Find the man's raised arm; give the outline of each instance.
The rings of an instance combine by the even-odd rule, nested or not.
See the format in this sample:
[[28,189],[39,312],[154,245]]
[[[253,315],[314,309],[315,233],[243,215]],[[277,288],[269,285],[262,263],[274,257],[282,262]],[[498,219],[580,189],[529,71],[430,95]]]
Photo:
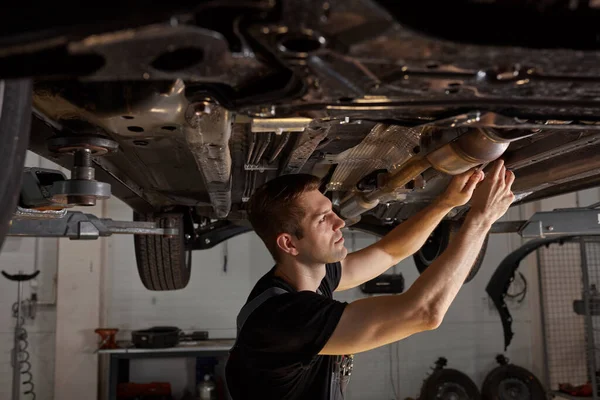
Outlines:
[[476,186],[483,178],[483,172],[471,170],[453,178],[445,192],[425,208],[399,225],[377,242],[361,250],[349,254],[342,262],[342,276],[337,291],[353,288],[381,274],[389,268],[419,250],[436,227],[452,208],[466,204],[470,199]]
[[481,248],[484,239],[492,224],[504,214],[514,199],[511,187],[514,180],[514,173],[506,171],[502,161],[498,161],[489,175],[474,192],[471,208],[459,232],[444,252],[426,269],[406,292],[399,295],[370,297],[354,301],[347,306],[334,332],[319,354],[352,354],[372,349],[394,342],[421,331],[434,329],[441,324],[443,318],[462,285]]

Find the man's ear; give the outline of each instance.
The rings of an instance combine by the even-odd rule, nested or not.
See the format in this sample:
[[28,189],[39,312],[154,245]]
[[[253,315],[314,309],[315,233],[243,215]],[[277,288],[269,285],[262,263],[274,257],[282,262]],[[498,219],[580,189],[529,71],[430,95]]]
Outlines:
[[298,249],[296,248],[294,240],[290,234],[286,233],[282,233],[277,236],[276,242],[278,247],[284,252],[293,256],[298,255]]

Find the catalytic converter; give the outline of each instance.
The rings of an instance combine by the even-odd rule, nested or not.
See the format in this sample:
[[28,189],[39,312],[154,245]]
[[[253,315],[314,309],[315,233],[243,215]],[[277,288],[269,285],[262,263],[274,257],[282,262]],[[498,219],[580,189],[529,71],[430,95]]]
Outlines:
[[368,193],[356,193],[343,200],[339,208],[340,217],[350,221],[357,221],[361,214],[376,207],[380,203],[397,199],[395,193],[399,189],[404,189],[405,185],[430,168],[449,175],[458,175],[476,166],[496,160],[504,153],[513,139],[505,139],[496,134],[492,129],[482,128],[469,128],[468,132],[458,137],[454,140],[424,155],[414,156],[400,167],[384,176],[379,187]]

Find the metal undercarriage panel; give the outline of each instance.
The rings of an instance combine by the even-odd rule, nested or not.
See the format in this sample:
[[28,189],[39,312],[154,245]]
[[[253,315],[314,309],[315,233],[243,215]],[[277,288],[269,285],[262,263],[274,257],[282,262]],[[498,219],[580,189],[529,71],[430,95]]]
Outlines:
[[[530,35],[519,44],[517,35],[507,34],[503,44],[491,33],[472,31],[473,40],[465,40],[463,25],[452,34],[445,23],[424,13],[422,23],[415,16],[427,10],[424,5],[407,4],[403,14],[394,3],[366,0],[302,1],[237,3],[216,2],[145,25],[101,31],[64,40],[51,40],[18,46],[9,41],[0,43],[0,74],[13,77],[23,73],[35,76],[34,101],[35,116],[30,149],[67,167],[70,159],[49,152],[46,140],[58,136],[97,135],[115,140],[120,148],[111,155],[94,157],[98,180],[110,181],[114,194],[138,210],[191,209],[197,218],[243,220],[246,201],[259,184],[280,174],[307,172],[323,178],[323,188],[336,204],[350,196],[367,195],[386,181],[374,173],[390,178],[421,158],[455,142],[474,129],[484,130],[508,145],[501,155],[517,177],[514,188],[520,202],[600,183],[600,47],[573,37],[572,45],[552,46]],[[453,173],[431,167],[407,177],[385,200],[363,212],[384,224],[406,219],[442,191]],[[39,61],[54,50],[55,69],[33,62],[22,72],[16,67],[25,59]],[[554,18],[555,14],[527,9],[533,18]],[[455,161],[468,166],[473,158],[459,155]],[[485,16],[488,9],[474,7]],[[470,7],[467,0],[456,7]]]

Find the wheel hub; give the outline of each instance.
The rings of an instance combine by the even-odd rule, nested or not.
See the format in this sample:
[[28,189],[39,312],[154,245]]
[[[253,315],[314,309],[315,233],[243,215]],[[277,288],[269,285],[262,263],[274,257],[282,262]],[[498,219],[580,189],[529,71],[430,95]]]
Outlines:
[[438,393],[436,397],[441,400],[468,400],[469,398],[467,392],[463,386],[454,382],[444,382],[438,389]]
[[499,383],[498,390],[498,395],[501,400],[527,400],[531,398],[531,395],[528,387],[522,380],[515,378],[506,378]]

